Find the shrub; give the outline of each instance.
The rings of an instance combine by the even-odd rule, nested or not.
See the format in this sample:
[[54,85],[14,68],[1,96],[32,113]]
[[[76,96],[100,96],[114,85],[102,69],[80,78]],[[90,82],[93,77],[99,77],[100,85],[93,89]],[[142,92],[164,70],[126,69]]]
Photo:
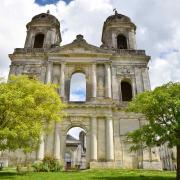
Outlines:
[[40,162],[34,163],[33,166],[35,172],[56,172],[61,171],[63,167],[59,161],[53,157],[51,156],[45,156],[43,160]]

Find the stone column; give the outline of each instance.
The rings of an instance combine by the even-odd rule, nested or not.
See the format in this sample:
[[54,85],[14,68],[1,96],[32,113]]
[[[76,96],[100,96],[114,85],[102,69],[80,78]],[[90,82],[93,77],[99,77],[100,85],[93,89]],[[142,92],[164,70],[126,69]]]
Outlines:
[[111,69],[109,64],[107,64],[105,65],[106,73],[106,80],[105,84],[106,88],[106,97],[111,98],[111,93],[112,95],[111,88]]
[[113,133],[113,124],[112,117],[107,117],[106,122],[106,157],[107,161],[114,161],[114,148]]
[[116,34],[114,33],[112,33],[112,47],[117,48],[117,41]]
[[92,117],[91,122],[91,161],[97,161],[97,121],[96,117]]
[[60,93],[62,98],[64,98],[65,94],[64,95],[65,89],[65,81],[64,83],[65,79],[65,64],[63,61],[61,64],[61,71],[60,84],[60,89],[61,89]]
[[132,78],[132,92],[134,98],[136,94],[136,87],[135,82],[135,78]]
[[130,49],[137,49],[136,41],[135,34],[134,30],[133,30],[129,32],[129,45]]
[[54,145],[54,157],[59,160],[61,158],[60,155],[60,128],[58,123],[55,123],[55,130]]
[[44,156],[44,136],[45,135],[41,134],[40,139],[41,142],[40,143],[38,153],[37,159],[39,160],[43,160]]
[[52,72],[53,64],[52,62],[49,62],[47,66],[46,75],[46,83],[51,83],[52,79],[51,74],[52,76]]
[[96,64],[92,64],[92,97],[95,98],[97,97],[97,83],[96,70]]
[[148,71],[148,68],[143,68],[142,71],[142,76],[143,80],[144,90],[147,91],[151,89],[150,87],[150,83]]
[[123,79],[119,78],[119,83],[120,81],[119,86],[119,100],[122,101],[122,97],[121,84],[122,80]]
[[116,73],[116,68],[114,67],[112,67],[112,96],[114,100],[119,101],[119,90],[117,78]]
[[142,75],[141,69],[139,67],[135,67],[135,75],[136,85],[137,93],[139,93],[143,92],[143,88]]

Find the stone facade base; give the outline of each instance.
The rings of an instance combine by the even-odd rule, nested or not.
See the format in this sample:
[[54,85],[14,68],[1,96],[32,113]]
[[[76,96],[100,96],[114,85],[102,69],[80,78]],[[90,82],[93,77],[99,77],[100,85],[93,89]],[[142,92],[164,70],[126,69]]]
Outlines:
[[104,169],[113,168],[117,168],[115,164],[115,162],[90,162],[90,169]]
[[115,168],[115,166],[114,162],[90,162],[90,169],[100,169],[98,168],[102,169]]
[[156,170],[162,170],[162,163],[160,162],[152,162],[144,161],[143,164],[143,169]]
[[[90,169],[105,169],[120,168],[124,168],[121,163],[113,162],[90,162]],[[162,170],[162,163],[160,162],[150,162],[144,161],[143,164],[143,169],[154,170]]]

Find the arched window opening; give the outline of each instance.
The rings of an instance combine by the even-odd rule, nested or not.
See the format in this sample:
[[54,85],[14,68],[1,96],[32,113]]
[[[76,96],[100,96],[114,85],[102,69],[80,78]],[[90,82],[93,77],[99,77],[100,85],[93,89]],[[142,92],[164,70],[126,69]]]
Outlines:
[[70,85],[70,96],[69,100],[75,102],[85,102],[86,100],[86,78],[84,74],[82,73],[74,73],[71,78]]
[[85,130],[80,127],[73,127],[67,132],[66,139],[66,144],[65,159],[66,169],[78,168],[79,169],[86,169],[86,134]]
[[117,48],[120,49],[127,49],[127,40],[125,36],[123,35],[118,35],[117,38]]
[[44,40],[44,34],[37,34],[35,37],[34,44],[34,48],[43,48]]
[[132,88],[130,83],[126,82],[122,81],[124,82],[121,82],[121,87],[122,101],[131,101],[132,99]]

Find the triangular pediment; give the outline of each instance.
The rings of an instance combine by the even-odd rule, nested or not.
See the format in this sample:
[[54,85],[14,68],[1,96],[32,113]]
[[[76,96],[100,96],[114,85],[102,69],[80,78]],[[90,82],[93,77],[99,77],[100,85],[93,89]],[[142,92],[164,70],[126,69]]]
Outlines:
[[77,37],[72,43],[59,47],[55,48],[49,52],[52,53],[59,54],[70,53],[79,53],[77,54],[86,53],[108,53],[107,51],[99,47],[92,45],[88,43],[87,43],[85,39],[84,40],[82,35],[77,35]]

